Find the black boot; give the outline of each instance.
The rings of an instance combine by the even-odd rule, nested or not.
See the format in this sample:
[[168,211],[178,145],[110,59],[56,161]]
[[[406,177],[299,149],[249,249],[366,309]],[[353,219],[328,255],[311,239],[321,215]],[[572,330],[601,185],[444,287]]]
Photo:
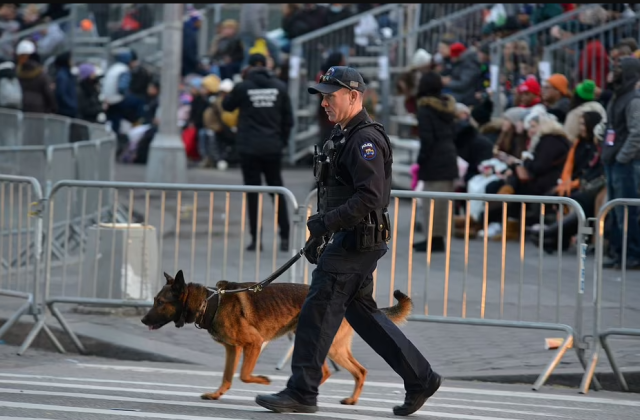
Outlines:
[[[571,243],[571,239],[578,231],[578,223],[579,219],[575,213],[570,213],[563,217],[562,228],[563,226],[562,233],[563,234],[562,241],[562,250],[564,251],[568,249]],[[543,247],[544,251],[551,254],[557,250],[558,244],[559,225],[557,222],[544,227],[544,236]],[[540,231],[533,231],[531,238],[532,242],[537,246],[539,245]]]
[[442,380],[441,376],[432,371],[432,375],[425,389],[419,392],[413,392],[411,393],[407,392],[403,406],[397,406],[393,407],[393,414],[400,416],[407,416],[419,410],[425,403],[440,387]]
[[285,391],[282,391],[276,394],[266,395],[260,395],[256,396],[255,401],[257,404],[267,409],[277,413],[317,413],[318,407],[314,405],[306,405],[298,402]]

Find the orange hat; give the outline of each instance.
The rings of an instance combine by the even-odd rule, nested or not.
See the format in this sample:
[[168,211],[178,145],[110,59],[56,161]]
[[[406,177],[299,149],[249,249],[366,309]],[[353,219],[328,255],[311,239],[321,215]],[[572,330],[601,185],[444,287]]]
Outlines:
[[569,96],[569,84],[567,79],[564,75],[560,74],[552,74],[545,82],[560,92],[564,96]]
[[457,42],[453,43],[450,47],[450,54],[451,58],[456,58],[463,54],[466,50],[466,48],[463,43]]

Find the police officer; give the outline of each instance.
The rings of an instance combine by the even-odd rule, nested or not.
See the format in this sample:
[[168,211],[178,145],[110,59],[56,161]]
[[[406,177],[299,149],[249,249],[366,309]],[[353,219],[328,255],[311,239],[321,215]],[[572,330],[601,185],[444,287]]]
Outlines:
[[379,260],[386,252],[390,224],[387,208],[390,198],[392,153],[388,138],[381,124],[372,122],[363,106],[363,93],[366,88],[361,75],[353,68],[341,66],[330,67],[315,86],[308,88],[310,94],[323,94],[322,104],[330,121],[336,124],[330,139],[326,141],[321,154],[316,153],[314,168],[318,189],[318,213],[309,218],[307,224],[312,241],[319,245],[316,253],[305,254],[306,258],[317,266],[313,272],[310,289],[300,312],[292,361],[292,374],[285,389],[277,394],[256,396],[256,403],[274,412],[289,412],[312,413],[317,411],[318,388],[322,378],[322,367],[339,326],[345,317],[354,329],[403,379],[406,392],[404,404],[393,408],[394,414],[404,416],[414,413],[438,390],[442,378],[433,371],[427,360],[392,321],[379,311],[373,298],[373,273]]

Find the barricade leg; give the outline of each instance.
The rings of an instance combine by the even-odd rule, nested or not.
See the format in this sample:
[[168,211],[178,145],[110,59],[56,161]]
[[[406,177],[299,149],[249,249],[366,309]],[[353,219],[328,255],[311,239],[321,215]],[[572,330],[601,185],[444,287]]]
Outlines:
[[45,323],[46,321],[46,317],[41,317],[34,313],[34,319],[36,322],[32,329],[27,336],[21,346],[17,354],[19,355],[23,355],[29,347],[30,347],[34,340],[41,330],[44,330],[47,335],[52,343],[61,354],[67,354],[64,348],[51,331]]
[[595,369],[597,365],[599,357],[600,345],[600,341],[599,337],[596,337],[594,347],[589,365],[585,370],[581,383],[579,392],[582,394],[587,394],[591,383],[594,378],[595,380]]
[[24,315],[28,313],[32,305],[33,298],[31,294],[22,294],[17,292],[13,292],[0,290],[0,295],[15,297],[19,294],[24,296],[27,300],[3,325],[0,329],[0,338]]
[[608,359],[612,369],[617,379],[620,386],[623,391],[627,392],[629,391],[628,386],[624,377],[617,364],[615,357],[607,340],[609,334],[606,332],[600,336],[600,341],[603,349]]
[[533,390],[536,391],[540,389],[548,379],[550,375],[555,369],[569,348],[573,343],[574,339],[574,335],[572,330],[568,332],[567,336],[564,340],[562,346],[559,347],[554,356],[545,369],[540,375],[532,387]]
[[53,316],[57,319],[64,331],[65,331],[81,354],[87,354],[86,350],[80,340],[66,321],[61,313],[55,306],[55,302],[51,302],[47,304]]

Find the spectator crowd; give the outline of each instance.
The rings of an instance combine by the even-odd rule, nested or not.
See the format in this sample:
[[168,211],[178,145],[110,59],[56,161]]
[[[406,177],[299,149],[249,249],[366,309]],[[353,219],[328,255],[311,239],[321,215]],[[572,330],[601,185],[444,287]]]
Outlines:
[[[480,33],[441,32],[439,38],[417,46],[406,72],[394,80],[395,94],[402,98],[403,111],[417,121],[410,134],[421,143],[414,171],[413,189],[444,192],[463,191],[482,193],[572,197],[588,217],[595,217],[603,202],[616,198],[639,198],[640,190],[640,51],[634,34],[623,27],[613,36],[588,38],[578,51],[565,49],[553,55],[552,75],[540,70],[541,38],[532,35],[503,45],[499,80],[491,81],[491,42],[584,6],[575,4],[498,4],[488,7]],[[283,4],[281,29],[273,36],[268,35],[268,5],[242,4],[238,19],[222,19],[210,44],[200,48],[203,13],[188,4],[184,23],[178,119],[188,158],[199,165],[223,170],[232,165],[240,166],[246,184],[260,184],[262,174],[270,185],[282,185],[281,162],[293,124],[293,111],[287,88],[291,40],[365,11],[379,4]],[[56,52],[43,39],[57,32],[50,27],[14,44],[1,41],[4,37],[66,15],[69,9],[51,4],[42,10],[34,5],[2,4],[0,8],[0,106],[29,112],[52,113],[96,123],[107,123],[119,136],[118,160],[145,164],[161,115],[159,75],[142,63],[134,47],[115,50],[110,65],[103,69],[94,63],[74,60],[73,51]],[[307,69],[318,78],[331,66],[346,65],[352,56],[365,53],[369,40],[398,34],[398,17],[386,12],[356,24],[350,41],[306,50]],[[533,205],[524,221],[529,236],[537,245],[539,236],[544,231],[543,248],[548,252],[568,248],[578,229],[578,216],[567,208],[560,219],[557,211],[547,211],[547,219],[541,227]],[[544,36],[558,40],[569,39],[613,20],[636,14],[628,3],[587,7],[573,19],[551,27]],[[485,208],[471,205],[471,235],[520,239],[520,205],[507,206],[507,225],[503,225],[503,206]],[[116,39],[152,26],[150,5],[132,5],[116,28],[109,28],[105,5],[89,5],[97,33]],[[607,267],[620,267],[624,213],[615,209],[609,217]],[[640,231],[636,209],[629,208],[627,268],[640,268]],[[435,201],[432,230],[432,253],[445,250],[446,203]],[[381,112],[375,81],[366,79],[365,108],[374,119]],[[313,105],[319,130],[318,143],[322,143],[333,128],[318,100]],[[279,217],[282,249],[287,249],[288,223],[282,203]],[[255,197],[249,197],[252,249],[256,249]],[[423,206],[422,232],[429,235],[430,206]],[[464,219],[456,219],[456,235],[464,234]],[[415,251],[426,251],[426,240],[414,244]],[[556,243],[561,221],[563,244]],[[493,116],[496,106],[505,111],[498,117]],[[42,55],[51,56],[51,65],[46,65]],[[84,20],[79,29],[90,28]]]

